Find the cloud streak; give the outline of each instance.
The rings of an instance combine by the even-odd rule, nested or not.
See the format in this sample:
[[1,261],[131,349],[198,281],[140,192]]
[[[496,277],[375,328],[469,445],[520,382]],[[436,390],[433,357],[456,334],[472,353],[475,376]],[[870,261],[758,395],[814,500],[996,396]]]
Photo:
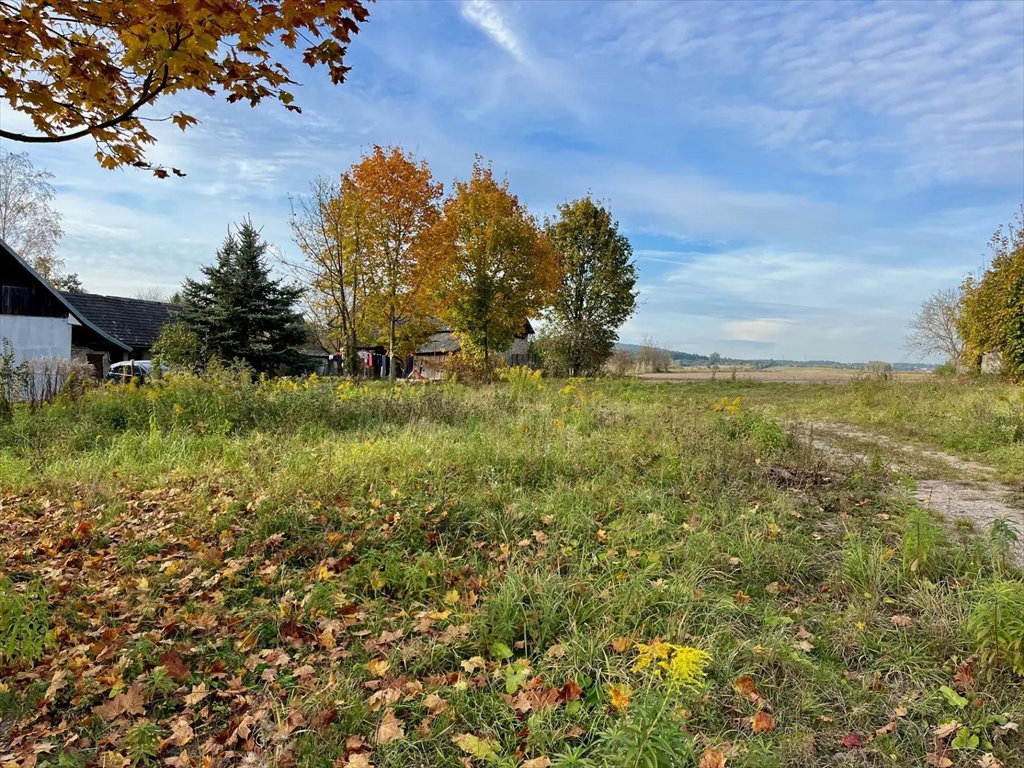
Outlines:
[[522,64],[527,62],[527,55],[521,42],[509,27],[497,6],[488,0],[467,0],[462,5],[462,13],[465,19],[475,25],[516,60]]

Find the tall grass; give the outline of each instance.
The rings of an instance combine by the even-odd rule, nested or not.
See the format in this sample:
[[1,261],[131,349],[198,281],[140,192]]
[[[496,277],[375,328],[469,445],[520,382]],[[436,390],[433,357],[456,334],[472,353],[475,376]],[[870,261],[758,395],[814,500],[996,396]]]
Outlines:
[[[87,746],[68,749],[95,762],[98,742],[142,762],[168,757],[164,739],[193,685],[217,691],[193,747],[234,723],[228,679],[237,676],[252,701],[271,702],[279,722],[297,710],[309,724],[291,736],[289,759],[302,766],[344,765],[361,737],[378,767],[457,766],[476,753],[477,764],[514,765],[545,757],[556,765],[696,765],[703,750],[721,744],[733,766],[822,765],[839,760],[847,733],[874,734],[856,754],[857,764],[923,765],[934,726],[958,716],[940,690],[967,656],[985,670],[972,692],[971,728],[1024,707],[1024,692],[1015,677],[1020,573],[985,540],[965,531],[954,548],[943,523],[918,512],[884,472],[845,475],[792,440],[764,407],[772,393],[738,384],[723,407],[723,387],[518,380],[484,387],[355,385],[322,379],[261,381],[225,370],[207,377],[171,376],[143,387],[102,387],[73,402],[58,402],[0,428],[0,490],[9,538],[0,542],[0,560],[14,584],[29,582],[57,647],[43,645],[40,657],[4,661],[45,681],[103,637],[111,638],[124,685],[143,679],[159,703],[148,724],[102,724],[91,714],[108,693],[87,683],[44,705],[45,684],[3,694],[0,713],[53,713]],[[709,653],[706,681],[685,694],[636,666],[636,644],[660,641]],[[156,633],[167,630],[192,671],[187,686],[162,679]],[[406,723],[404,738],[373,746],[386,710]],[[875,408],[894,409],[898,389],[849,390],[842,398],[874,397]],[[266,676],[261,651],[286,650],[294,663]],[[991,748],[1009,766],[1022,752],[1012,735]],[[315,640],[332,621],[339,627],[329,652]],[[554,703],[527,707],[518,696],[543,694]],[[428,712],[426,693],[443,698],[444,711]],[[103,566],[65,571],[100,554]],[[88,541],[75,536],[83,521],[94,527]],[[132,632],[103,634],[122,623]],[[737,684],[748,675],[757,693]]]

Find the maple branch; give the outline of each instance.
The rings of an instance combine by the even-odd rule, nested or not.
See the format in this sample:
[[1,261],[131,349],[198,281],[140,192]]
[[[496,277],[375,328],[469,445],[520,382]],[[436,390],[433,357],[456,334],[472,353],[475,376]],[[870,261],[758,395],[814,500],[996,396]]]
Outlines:
[[120,114],[100,123],[87,126],[77,131],[59,136],[23,134],[5,130],[0,127],[0,138],[4,138],[25,143],[61,143],[78,139],[99,131],[116,126],[132,118],[135,112],[153,100],[169,86],[169,68],[164,64],[164,72],[160,84],[150,92],[152,71],[147,77],[143,85],[143,91],[139,98]]
[[[0,128],[0,138],[6,138],[24,143],[61,143],[78,139],[105,129],[114,127],[131,119],[137,111],[163,93],[170,86],[170,72],[168,64],[164,64],[162,77],[158,85],[153,89],[154,69],[148,72],[142,84],[139,98],[118,115],[97,124],[87,126],[77,131],[59,136],[44,136],[15,133]],[[176,30],[175,44],[168,49],[171,53],[180,49],[181,45],[193,36],[193,32],[182,37],[180,24]]]

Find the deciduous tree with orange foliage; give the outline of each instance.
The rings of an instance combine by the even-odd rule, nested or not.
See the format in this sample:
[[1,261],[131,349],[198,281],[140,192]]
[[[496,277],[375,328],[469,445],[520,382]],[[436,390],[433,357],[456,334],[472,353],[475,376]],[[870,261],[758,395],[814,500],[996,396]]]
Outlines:
[[488,369],[490,353],[508,347],[527,319],[548,305],[560,277],[557,255],[535,219],[509,190],[508,180],[495,180],[491,167],[478,158],[469,180],[456,182],[451,196],[445,201],[443,215],[431,232],[430,245],[434,291],[440,303],[442,315],[465,344],[479,350]]
[[[107,169],[128,165],[152,169],[159,177],[167,176],[167,170],[147,163],[144,150],[156,141],[141,112],[163,96],[189,91],[225,94],[229,102],[246,101],[253,107],[266,98],[276,99],[289,110],[300,111],[289,88],[295,84],[287,67],[273,56],[275,44],[291,49],[302,47],[302,60],[311,67],[325,66],[333,83],[341,83],[349,69],[344,62],[348,42],[368,17],[367,0],[0,0],[0,92],[14,110],[30,116],[34,132],[0,128],[0,138],[23,142],[63,142],[91,136],[97,145],[96,158]],[[167,117],[183,130],[197,122],[194,116],[178,111]]]
[[434,181],[428,164],[396,147],[376,147],[352,168],[349,175],[362,205],[368,280],[367,303],[368,316],[380,331],[382,339],[386,341],[390,360],[389,375],[393,381],[397,375],[396,361],[412,350],[428,332],[431,314],[428,289],[429,271],[433,266],[425,256],[425,235],[441,216],[438,201],[443,191],[442,185]]

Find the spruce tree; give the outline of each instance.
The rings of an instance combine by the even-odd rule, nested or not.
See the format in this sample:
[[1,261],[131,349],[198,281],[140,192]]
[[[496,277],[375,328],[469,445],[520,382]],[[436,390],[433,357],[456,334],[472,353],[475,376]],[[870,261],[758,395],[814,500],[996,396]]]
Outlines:
[[179,320],[198,335],[208,355],[227,361],[242,360],[259,373],[276,373],[297,367],[302,362],[298,348],[308,338],[302,315],[294,309],[302,291],[272,278],[266,262],[267,244],[249,220],[245,220],[230,233],[217,253],[216,264],[201,268],[206,280],[186,280],[182,292],[184,308]]

